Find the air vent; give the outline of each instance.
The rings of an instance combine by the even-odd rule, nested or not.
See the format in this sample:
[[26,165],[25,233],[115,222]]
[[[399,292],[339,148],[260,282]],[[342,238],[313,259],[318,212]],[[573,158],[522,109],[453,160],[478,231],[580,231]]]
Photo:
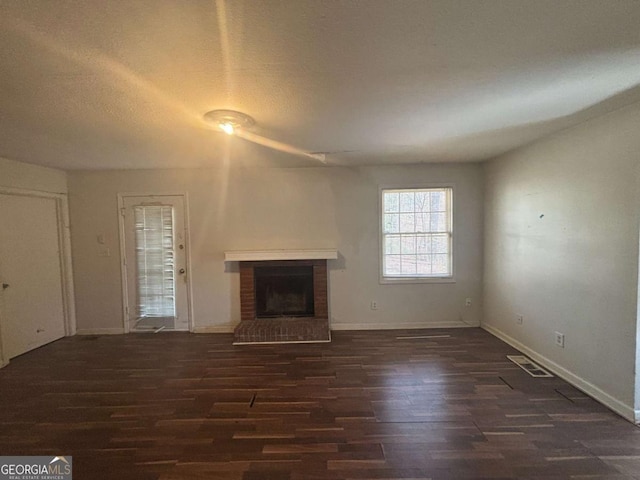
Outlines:
[[533,377],[553,377],[553,375],[537,364],[525,356],[521,355],[507,355],[507,358],[524,370]]
[[450,335],[426,335],[404,336],[398,336],[397,335],[396,340],[400,340],[419,339],[425,339],[450,338]]

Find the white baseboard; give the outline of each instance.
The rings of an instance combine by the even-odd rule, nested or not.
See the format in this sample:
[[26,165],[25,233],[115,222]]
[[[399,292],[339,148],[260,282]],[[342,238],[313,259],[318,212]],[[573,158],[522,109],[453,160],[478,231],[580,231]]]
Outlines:
[[572,385],[606,406],[629,421],[636,423],[640,420],[640,410],[637,410],[605,392],[596,386],[553,361],[538,353],[517,340],[498,329],[490,325],[483,323],[480,327],[520,351]]
[[193,333],[201,334],[202,333],[233,333],[236,325],[218,325],[216,326],[198,326],[193,328]]
[[117,328],[101,328],[79,329],[76,331],[76,335],[111,335],[124,334],[124,329],[121,327]]
[[375,330],[408,329],[424,329],[447,328],[476,328],[481,325],[468,324],[457,321],[452,321],[450,322],[409,323],[375,323],[371,322],[363,323],[331,323],[330,328],[337,331],[344,330]]

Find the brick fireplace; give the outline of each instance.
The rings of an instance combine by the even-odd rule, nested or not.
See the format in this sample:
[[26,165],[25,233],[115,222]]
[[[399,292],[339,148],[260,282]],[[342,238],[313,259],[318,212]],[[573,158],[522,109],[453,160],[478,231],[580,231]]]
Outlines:
[[288,251],[225,252],[225,261],[239,261],[241,322],[234,330],[234,344],[259,343],[323,342],[330,341],[328,289],[328,260],[337,258],[337,252],[333,250],[316,250]]

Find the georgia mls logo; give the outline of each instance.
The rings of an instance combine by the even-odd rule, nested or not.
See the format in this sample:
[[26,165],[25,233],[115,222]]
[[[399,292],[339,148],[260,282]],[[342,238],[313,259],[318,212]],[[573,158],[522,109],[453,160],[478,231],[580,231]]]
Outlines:
[[72,456],[57,456],[53,457],[39,456],[4,456],[0,458],[0,480],[72,480]]

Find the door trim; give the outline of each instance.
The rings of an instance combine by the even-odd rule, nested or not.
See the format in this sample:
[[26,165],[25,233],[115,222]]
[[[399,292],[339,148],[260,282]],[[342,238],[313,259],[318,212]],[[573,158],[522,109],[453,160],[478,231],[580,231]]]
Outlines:
[[[61,278],[63,313],[65,336],[72,336],[76,334],[77,325],[76,323],[75,300],[73,281],[73,275],[68,200],[68,195],[64,193],[57,193],[0,186],[0,194],[18,196],[52,199],[55,201],[59,248],[59,258]],[[2,332],[0,323],[0,367],[7,365],[9,360],[4,353]]]
[[130,197],[147,197],[162,196],[181,197],[183,201],[183,215],[185,226],[185,242],[187,251],[185,256],[187,281],[187,298],[188,324],[189,332],[193,333],[194,329],[192,283],[191,266],[191,252],[188,193],[164,192],[160,193],[156,192],[134,193],[117,193],[119,235],[120,245],[120,261],[122,296],[122,321],[124,334],[129,333],[128,313],[129,309],[128,290],[126,264],[125,230],[124,209],[125,200]]

